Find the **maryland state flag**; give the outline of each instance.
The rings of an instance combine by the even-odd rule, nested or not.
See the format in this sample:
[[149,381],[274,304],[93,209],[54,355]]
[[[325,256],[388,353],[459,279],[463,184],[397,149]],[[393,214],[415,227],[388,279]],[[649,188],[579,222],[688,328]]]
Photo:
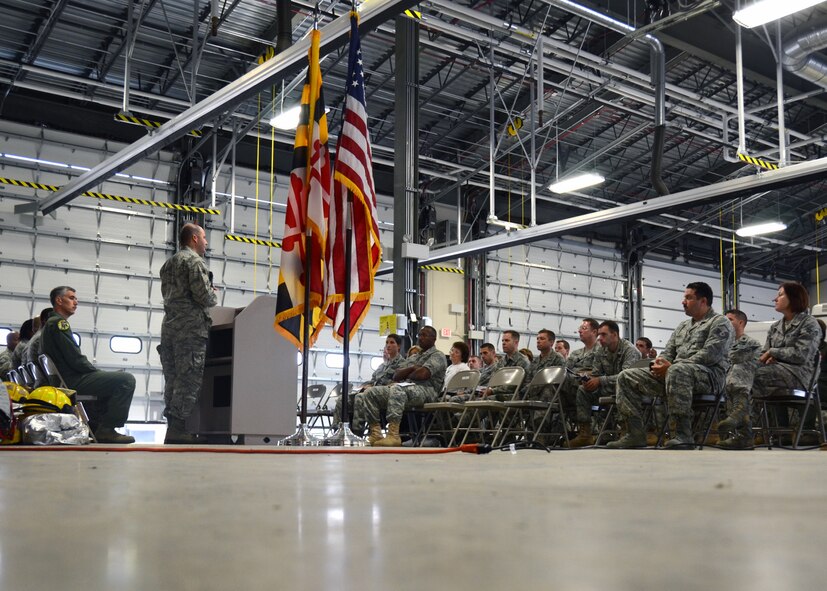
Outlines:
[[[351,339],[367,314],[374,291],[374,277],[380,263],[381,249],[376,211],[376,201],[372,169],[372,158],[365,98],[365,85],[358,26],[358,15],[355,11],[351,13],[351,31],[348,74],[343,117],[343,127],[338,139],[334,172],[334,197],[328,222],[328,238],[326,256],[327,269],[326,282],[327,304],[326,314],[334,324],[334,337],[338,340]],[[352,221],[352,256],[350,261],[345,261],[346,217],[347,200],[349,191],[353,198]],[[350,263],[350,277],[351,295],[350,300],[351,322],[349,336],[344,333],[344,307],[346,280],[345,266]]]
[[[320,31],[312,30],[308,75],[302,94],[300,121],[296,133],[288,195],[274,326],[276,330],[301,349],[303,342],[304,314],[310,314],[309,346],[314,343],[320,329],[326,321],[321,309],[324,302],[324,284],[327,220],[330,206],[331,174],[328,146],[328,131],[319,62]],[[305,289],[309,289],[309,310],[304,309]],[[306,233],[310,234],[309,247],[305,238]],[[305,268],[309,273],[309,277],[305,275]]]

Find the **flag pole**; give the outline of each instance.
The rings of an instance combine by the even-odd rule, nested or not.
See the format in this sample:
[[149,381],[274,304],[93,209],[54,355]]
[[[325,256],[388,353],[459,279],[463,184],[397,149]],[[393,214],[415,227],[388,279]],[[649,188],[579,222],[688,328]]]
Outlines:
[[307,427],[307,397],[309,373],[308,366],[308,360],[310,336],[310,319],[311,315],[310,304],[310,293],[312,266],[310,262],[312,254],[312,231],[308,225],[305,229],[305,248],[304,273],[305,279],[302,339],[302,373],[300,423],[296,432],[292,435],[278,441],[275,445],[282,446],[317,446],[321,444],[321,440],[310,433]]
[[343,326],[344,330],[343,341],[343,353],[344,357],[341,390],[342,401],[341,408],[341,426],[331,435],[323,440],[323,445],[328,446],[357,447],[366,447],[366,441],[352,432],[348,420],[348,395],[349,391],[348,384],[350,359],[349,355],[350,347],[351,311],[351,281],[352,271],[351,267],[352,255],[352,219],[353,195],[351,191],[347,191],[348,197],[345,212],[346,222],[345,255],[345,272],[344,311]]

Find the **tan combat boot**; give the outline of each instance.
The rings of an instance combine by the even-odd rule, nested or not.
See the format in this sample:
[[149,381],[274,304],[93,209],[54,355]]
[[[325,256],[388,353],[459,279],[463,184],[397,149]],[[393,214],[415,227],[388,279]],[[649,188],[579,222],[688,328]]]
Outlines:
[[371,445],[378,447],[397,447],[403,445],[399,434],[400,422],[393,422],[388,424],[388,429],[386,437],[375,442]]
[[377,442],[383,438],[381,427],[379,423],[371,423],[369,426],[369,433],[367,439],[368,443],[372,446]]
[[595,438],[592,433],[592,429],[590,421],[585,423],[579,423],[577,436],[573,439],[569,441],[569,448],[577,448],[591,446],[595,444]]

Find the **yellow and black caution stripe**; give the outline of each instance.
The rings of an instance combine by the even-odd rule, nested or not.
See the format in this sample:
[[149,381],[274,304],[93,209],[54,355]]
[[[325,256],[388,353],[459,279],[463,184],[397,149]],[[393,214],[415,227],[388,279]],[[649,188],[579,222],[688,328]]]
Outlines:
[[738,153],[737,155],[740,160],[767,170],[776,170],[780,167],[776,164],[762,159],[751,157],[744,154]]
[[[120,202],[168,209],[177,211],[181,211],[211,215],[220,215],[220,210],[187,205],[182,205],[173,203],[153,201],[149,200],[102,193],[90,191],[87,191],[81,195],[91,197],[103,200],[108,200]],[[57,192],[61,188],[58,186],[6,178],[0,177],[0,184]]]
[[464,274],[464,270],[458,268],[434,265],[421,265],[419,269],[434,271],[450,273],[459,274]]
[[275,55],[275,48],[269,45],[264,52],[258,56],[257,60],[257,64],[261,65],[265,62],[271,60]]
[[[121,112],[119,112],[114,116],[115,120],[126,123],[153,129],[159,128],[165,123],[137,117]],[[203,133],[199,130],[191,130],[187,134],[194,137],[202,137]]]
[[422,13],[414,10],[409,9],[404,11],[404,14],[410,18],[414,19],[415,20],[422,20]]
[[824,208],[815,213],[815,217],[816,221],[821,221],[826,218],[827,218],[827,208]]
[[225,234],[225,240],[227,240],[268,247],[275,248],[281,248],[281,243],[278,242],[248,237],[234,234]]

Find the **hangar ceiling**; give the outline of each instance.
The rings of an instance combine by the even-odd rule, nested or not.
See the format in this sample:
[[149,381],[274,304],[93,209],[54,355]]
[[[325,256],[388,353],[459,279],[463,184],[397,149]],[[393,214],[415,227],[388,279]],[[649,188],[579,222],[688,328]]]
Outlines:
[[[498,219],[530,225],[531,171],[533,161],[538,225],[658,197],[651,178],[653,154],[662,153],[661,180],[671,194],[757,174],[758,167],[738,160],[736,41],[732,1],[601,1],[574,5],[566,0],[433,0],[412,7],[419,12],[419,189],[421,206],[463,203],[466,240],[505,231],[488,223],[491,131],[495,138],[495,212]],[[257,57],[276,44],[280,21],[275,0],[170,1],[82,0],[4,0],[0,11],[0,117],[131,142],[148,133],[144,128],[115,122],[114,115],[124,109],[124,78],[128,78],[128,111],[139,117],[165,122],[255,68]],[[788,230],[761,238],[735,239],[741,272],[806,280],[824,243],[824,225],[814,215],[826,205],[821,174],[804,182],[729,196],[634,219],[577,229],[577,234],[689,261],[716,263],[722,248],[732,248],[732,228],[756,217],[783,217]],[[779,164],[777,47],[827,27],[827,8],[815,7],[762,29],[742,30],[746,153]],[[392,194],[395,122],[395,20],[389,18],[362,37],[377,185],[381,193]],[[814,160],[827,155],[827,99],[822,85],[788,71],[783,71],[783,132],[788,164]],[[298,103],[303,73],[273,80],[272,89],[241,104],[222,121],[219,143],[226,147],[234,119],[269,136],[271,112]],[[321,63],[333,136],[338,132],[347,65],[346,46],[326,54]],[[665,136],[662,152],[655,145],[656,93],[650,77],[651,53],[645,34],[660,41],[665,51]],[[607,179],[601,186],[566,195],[551,194],[547,185],[574,172],[597,171]],[[292,43],[303,39],[312,25],[312,3],[287,1]],[[292,135],[279,131],[276,164],[281,174],[288,173]],[[320,2],[321,26],[348,12],[350,2]],[[251,135],[240,142],[239,160],[253,163],[254,142]],[[187,137],[177,144],[183,156],[199,142]],[[617,26],[585,17],[589,9],[617,22]],[[519,117],[523,126],[512,136],[506,128]],[[818,45],[809,54],[819,65]],[[539,97],[532,116],[532,96]],[[209,153],[209,140],[199,148]],[[542,75],[533,65],[542,61]]]

